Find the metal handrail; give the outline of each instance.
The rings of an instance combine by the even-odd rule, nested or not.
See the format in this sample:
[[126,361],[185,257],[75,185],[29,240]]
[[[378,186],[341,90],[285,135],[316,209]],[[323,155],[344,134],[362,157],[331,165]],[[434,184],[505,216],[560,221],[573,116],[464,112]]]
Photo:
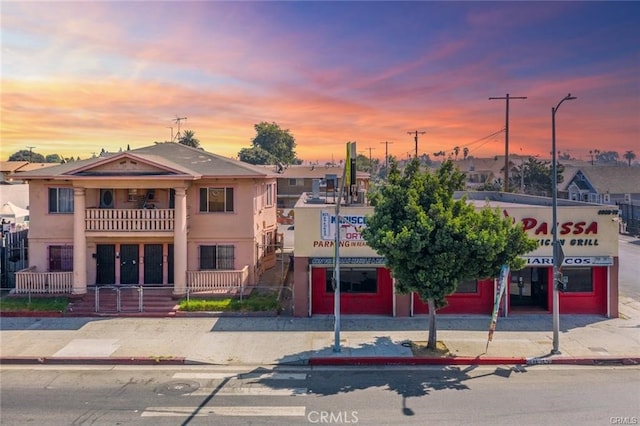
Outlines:
[[123,289],[131,288],[133,289],[137,289],[138,293],[138,312],[143,312],[143,287],[140,285],[122,285],[120,286],[119,287],[118,296],[119,308],[118,312],[121,312],[120,299],[120,291]]
[[96,286],[95,291],[95,312],[98,313],[100,312],[100,301],[99,303],[100,298],[99,294],[101,289],[110,289],[116,291],[116,312],[120,312],[120,292],[119,287],[111,285],[102,285],[100,286]]

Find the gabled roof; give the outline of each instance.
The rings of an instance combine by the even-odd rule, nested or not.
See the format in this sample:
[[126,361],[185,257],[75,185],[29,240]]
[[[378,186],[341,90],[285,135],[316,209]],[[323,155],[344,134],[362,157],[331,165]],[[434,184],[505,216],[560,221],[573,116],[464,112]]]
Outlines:
[[[20,174],[21,179],[59,178],[107,176],[170,176],[197,179],[205,177],[226,177],[241,178],[274,177],[274,173],[268,170],[239,161],[173,142],[167,142],[113,154],[108,154],[98,157],[59,165],[41,170],[37,170]],[[105,171],[105,165],[115,164],[127,159],[144,164],[149,167],[139,170]]]
[[0,161],[0,172],[9,173],[22,172],[26,172],[43,168],[52,167],[57,165],[60,163],[31,163],[27,161]]
[[622,194],[635,194],[640,193],[640,167],[631,167],[621,166],[617,167],[605,166],[586,166],[579,169],[576,172],[569,180],[570,183],[578,172],[582,173],[599,193]]

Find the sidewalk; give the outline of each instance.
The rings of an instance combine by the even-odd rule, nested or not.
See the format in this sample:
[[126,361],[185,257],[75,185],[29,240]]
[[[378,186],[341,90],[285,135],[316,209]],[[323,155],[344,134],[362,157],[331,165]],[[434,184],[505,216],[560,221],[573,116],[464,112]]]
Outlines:
[[180,318],[0,318],[0,362],[4,364],[16,363],[187,364],[235,365],[312,364],[545,364],[549,363],[596,364],[606,363],[635,364],[640,363],[640,302],[625,297],[621,302],[621,318],[611,319],[589,315],[564,315],[560,316],[559,355],[549,356],[552,346],[552,315],[517,315],[499,319],[493,341],[487,346],[489,316],[455,316],[443,315],[438,317],[438,337],[449,349],[451,356],[434,358],[414,357],[410,348],[402,344],[408,341],[424,343],[427,339],[428,318],[341,317],[339,351],[334,351],[336,338],[333,317],[317,318],[258,317]]

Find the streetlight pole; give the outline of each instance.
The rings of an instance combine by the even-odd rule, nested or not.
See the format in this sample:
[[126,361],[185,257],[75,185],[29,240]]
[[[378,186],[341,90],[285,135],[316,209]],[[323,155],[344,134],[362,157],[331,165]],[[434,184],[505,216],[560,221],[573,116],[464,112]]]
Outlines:
[[569,93],[557,104],[555,108],[552,107],[552,202],[553,258],[553,348],[550,354],[560,354],[559,345],[559,294],[558,283],[561,278],[559,275],[559,270],[561,259],[561,247],[558,240],[557,197],[557,172],[556,149],[556,133],[555,118],[557,110],[564,101],[577,99]]

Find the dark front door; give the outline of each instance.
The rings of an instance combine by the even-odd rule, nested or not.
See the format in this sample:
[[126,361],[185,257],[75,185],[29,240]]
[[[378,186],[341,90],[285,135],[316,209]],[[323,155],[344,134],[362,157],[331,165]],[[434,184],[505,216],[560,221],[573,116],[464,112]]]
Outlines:
[[162,244],[145,244],[144,249],[144,284],[163,284],[163,248]]
[[115,245],[111,244],[98,244],[96,248],[97,269],[96,274],[96,284],[102,285],[109,284],[115,284]]
[[122,244],[120,247],[120,284],[139,284],[139,246],[136,244]]

